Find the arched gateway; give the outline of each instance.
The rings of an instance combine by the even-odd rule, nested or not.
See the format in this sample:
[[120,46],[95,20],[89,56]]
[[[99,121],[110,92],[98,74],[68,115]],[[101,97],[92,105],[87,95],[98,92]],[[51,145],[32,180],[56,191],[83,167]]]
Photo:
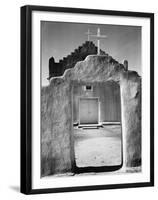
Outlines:
[[75,166],[74,144],[73,125],[73,118],[72,114],[73,104],[72,91],[73,85],[80,84],[92,85],[105,83],[111,81],[117,83],[120,89],[121,103],[122,138],[123,142],[123,168],[137,166],[141,164],[141,78],[135,71],[129,71],[122,64],[116,63],[111,63],[109,55],[88,55],[85,60],[77,63],[74,68],[68,69],[65,71],[63,76],[59,77],[55,77],[50,80],[50,85],[46,87],[42,88],[41,107],[42,110],[41,119],[41,176],[45,176],[49,174],[63,173],[70,172],[74,172]]

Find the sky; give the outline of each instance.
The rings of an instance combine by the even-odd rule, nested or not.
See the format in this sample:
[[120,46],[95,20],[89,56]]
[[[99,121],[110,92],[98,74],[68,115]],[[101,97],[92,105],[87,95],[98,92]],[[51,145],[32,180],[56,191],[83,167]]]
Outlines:
[[[93,34],[97,34],[97,28],[101,28],[100,29],[101,34],[107,35],[107,39],[102,39],[100,43],[101,43],[100,48],[111,56],[116,60],[122,64],[124,60],[128,60],[129,70],[133,70],[138,72],[141,76],[141,26],[132,26],[110,25],[79,23],[57,22],[53,22],[41,21],[41,57],[42,81],[42,85],[48,85],[48,80],[47,80],[49,72],[48,69],[49,58],[53,56],[56,62],[65,57],[72,52],[86,41],[89,39],[85,33],[90,29]],[[97,40],[91,36],[90,39],[97,47]]]

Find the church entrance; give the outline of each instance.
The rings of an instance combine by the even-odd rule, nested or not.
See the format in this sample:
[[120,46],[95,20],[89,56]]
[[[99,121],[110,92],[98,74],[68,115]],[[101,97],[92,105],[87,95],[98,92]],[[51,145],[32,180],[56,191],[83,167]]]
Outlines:
[[79,124],[83,125],[84,124],[98,124],[99,120],[99,98],[80,98],[79,103]]
[[91,172],[112,171],[118,169],[122,166],[122,140],[121,117],[121,109],[120,92],[120,88],[118,84],[114,82],[107,82],[105,83],[78,83],[74,84],[72,92],[73,98],[73,122],[74,142],[75,164],[76,165],[75,172],[78,173],[87,172]]

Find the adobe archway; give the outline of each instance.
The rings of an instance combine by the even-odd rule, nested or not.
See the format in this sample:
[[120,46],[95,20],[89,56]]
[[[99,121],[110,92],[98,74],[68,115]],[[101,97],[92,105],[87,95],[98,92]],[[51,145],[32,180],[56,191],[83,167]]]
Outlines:
[[115,63],[111,63],[108,56],[102,56],[92,55],[87,57],[84,61],[78,62],[74,68],[66,70],[63,76],[52,78],[50,85],[42,89],[42,100],[41,104],[42,110],[42,134],[42,142],[41,147],[42,151],[41,156],[41,175],[44,176],[50,174],[73,172],[75,166],[74,147],[72,120],[72,96],[71,92],[74,82],[106,82],[111,80],[119,83],[121,92],[121,109],[122,123],[123,145],[123,167],[130,167],[140,165],[141,159],[141,78],[136,72],[130,71],[126,71],[122,64]]

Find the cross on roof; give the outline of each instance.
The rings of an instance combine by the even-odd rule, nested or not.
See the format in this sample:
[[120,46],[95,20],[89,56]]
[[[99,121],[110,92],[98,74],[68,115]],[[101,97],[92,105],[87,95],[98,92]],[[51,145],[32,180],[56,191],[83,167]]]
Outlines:
[[97,53],[99,56],[100,52],[100,39],[104,39],[108,37],[105,35],[101,35],[100,32],[100,28],[98,28],[97,31],[97,35],[91,35],[91,36],[96,38],[97,40],[97,47],[98,45]]

